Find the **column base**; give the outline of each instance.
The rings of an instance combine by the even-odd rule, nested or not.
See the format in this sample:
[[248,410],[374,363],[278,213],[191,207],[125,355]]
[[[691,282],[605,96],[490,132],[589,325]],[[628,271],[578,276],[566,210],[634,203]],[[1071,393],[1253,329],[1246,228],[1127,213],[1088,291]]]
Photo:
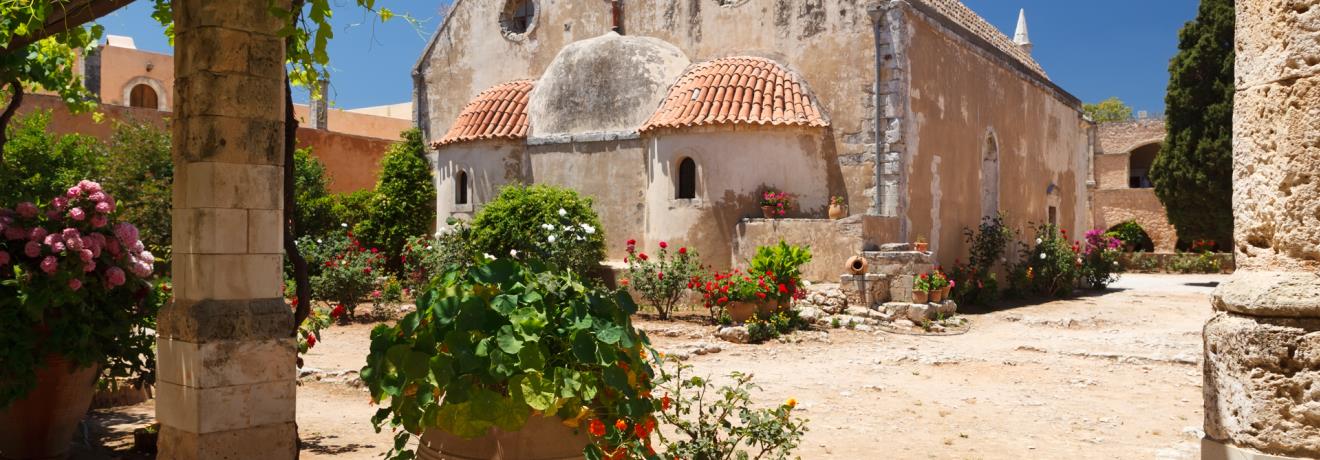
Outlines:
[[1261,453],[1253,450],[1226,444],[1216,440],[1204,437],[1201,441],[1201,460],[1300,460],[1300,457],[1283,457]]
[[298,451],[296,423],[288,422],[228,431],[200,434],[162,425],[158,440],[159,451],[156,458],[160,460],[264,459],[278,460],[297,458]]

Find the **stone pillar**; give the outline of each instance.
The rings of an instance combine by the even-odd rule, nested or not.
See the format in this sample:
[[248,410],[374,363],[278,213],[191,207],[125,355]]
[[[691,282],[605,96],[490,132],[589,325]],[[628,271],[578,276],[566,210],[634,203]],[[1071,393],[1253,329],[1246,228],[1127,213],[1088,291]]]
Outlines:
[[174,5],[176,51],[175,74],[173,236],[174,301],[159,317],[157,415],[160,424],[159,459],[295,459],[296,342],[292,335],[292,313],[282,298],[282,179],[285,88],[283,39],[275,34],[281,24],[268,13],[269,0],[175,0]]
[[1233,127],[1235,250],[1237,273],[1217,289],[1211,301],[1217,313],[1204,327],[1205,437],[1202,444],[1203,459],[1245,458],[1320,457],[1320,63],[1320,4],[1314,0],[1236,0],[1236,89]]

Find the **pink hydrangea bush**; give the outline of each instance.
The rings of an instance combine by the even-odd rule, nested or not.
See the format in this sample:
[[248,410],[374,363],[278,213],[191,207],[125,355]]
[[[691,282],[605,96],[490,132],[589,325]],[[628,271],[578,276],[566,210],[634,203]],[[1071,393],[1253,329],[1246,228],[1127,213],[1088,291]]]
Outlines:
[[[150,340],[144,340],[154,318],[153,286],[149,281],[153,273],[154,256],[144,248],[136,227],[127,222],[115,222],[116,201],[95,182],[83,180],[43,206],[26,201],[9,208],[0,206],[0,321],[7,325],[0,333],[0,375],[0,408],[32,387],[33,366],[39,366],[46,353],[57,353],[84,365],[98,365],[109,373],[127,376],[137,371],[150,373]],[[145,342],[146,350],[136,349]]]

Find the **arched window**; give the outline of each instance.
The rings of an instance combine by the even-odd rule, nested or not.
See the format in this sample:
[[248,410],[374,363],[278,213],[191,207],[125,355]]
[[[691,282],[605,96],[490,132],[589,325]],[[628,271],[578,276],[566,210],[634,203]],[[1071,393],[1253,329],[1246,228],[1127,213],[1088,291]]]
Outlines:
[[464,171],[459,171],[455,177],[455,204],[461,205],[465,205],[469,203],[469,179],[467,173]]
[[692,158],[685,158],[679,162],[678,173],[678,179],[676,191],[676,199],[692,199],[696,198],[696,182],[697,170],[695,162]]
[[996,138],[993,133],[986,136],[981,171],[982,205],[982,217],[995,217],[999,211],[1000,182],[999,177],[999,152]]
[[133,107],[137,107],[155,109],[159,109],[158,96],[155,90],[146,84],[139,84],[130,89],[129,106]]
[[536,7],[532,0],[508,0],[505,5],[500,17],[500,24],[502,29],[506,35],[517,35],[526,34],[531,28],[535,21]]
[[1152,188],[1153,185],[1149,177],[1149,171],[1157,154],[1162,146],[1158,143],[1153,143],[1138,148],[1132,151],[1129,155],[1129,188]]

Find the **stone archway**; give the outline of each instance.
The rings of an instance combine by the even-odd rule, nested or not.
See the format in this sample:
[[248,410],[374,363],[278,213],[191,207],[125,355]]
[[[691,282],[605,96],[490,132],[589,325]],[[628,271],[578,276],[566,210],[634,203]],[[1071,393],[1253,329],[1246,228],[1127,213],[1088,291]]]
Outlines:
[[1000,157],[998,141],[992,129],[986,136],[982,157],[980,173],[981,189],[981,217],[993,217],[998,214],[1000,208],[999,204],[1000,192]]
[[164,87],[159,81],[149,77],[139,76],[128,81],[122,88],[122,104],[126,106],[132,106],[134,89],[140,86],[144,86],[154,93],[156,102],[155,107],[150,107],[162,111],[167,111],[171,107],[169,99],[169,93],[165,91]]

